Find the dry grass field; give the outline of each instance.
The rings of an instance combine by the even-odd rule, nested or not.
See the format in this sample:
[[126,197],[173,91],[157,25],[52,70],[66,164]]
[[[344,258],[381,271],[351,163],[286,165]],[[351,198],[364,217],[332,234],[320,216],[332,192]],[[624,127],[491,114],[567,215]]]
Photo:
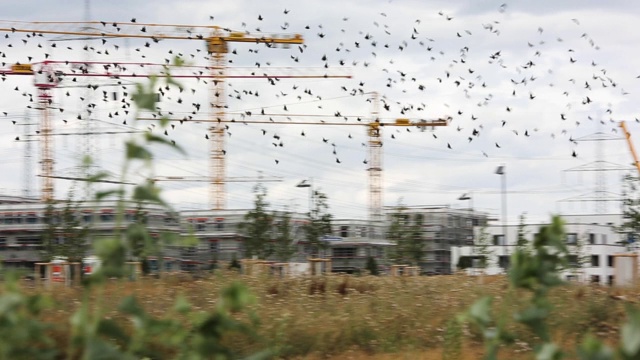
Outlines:
[[[206,278],[193,278],[188,275],[169,275],[161,279],[144,279],[134,282],[113,282],[106,285],[102,301],[107,317],[126,322],[116,308],[121,298],[133,293],[149,313],[156,317],[177,316],[170,311],[176,297],[183,294],[196,310],[207,311],[215,306],[220,290],[234,281],[241,281],[247,285],[257,300],[250,308],[260,319],[258,330],[260,341],[251,341],[240,335],[229,336],[225,341],[246,354],[268,347],[277,348],[282,359],[477,359],[482,357],[483,347],[479,334],[472,328],[453,321],[457,315],[465,311],[474,300],[483,295],[494,296],[493,315],[517,336],[515,343],[500,350],[500,359],[532,359],[531,345],[536,341],[528,331],[512,321],[512,313],[524,304],[527,294],[510,289],[504,277],[487,277],[483,279],[461,275],[424,277],[358,277],[339,275],[297,278],[278,278],[265,275],[245,276],[232,272],[221,272]],[[640,287],[623,290],[572,284],[555,288],[549,298],[555,307],[549,321],[555,340],[569,355],[574,353],[576,343],[589,332],[608,342],[617,341],[620,324],[624,317],[624,303],[640,300]],[[79,306],[82,296],[82,288],[57,286],[49,289],[29,287],[28,292],[45,292],[54,299],[54,308],[41,314],[42,320],[55,326],[49,331],[63,349],[68,341],[68,318]],[[248,318],[244,313],[237,316]]]

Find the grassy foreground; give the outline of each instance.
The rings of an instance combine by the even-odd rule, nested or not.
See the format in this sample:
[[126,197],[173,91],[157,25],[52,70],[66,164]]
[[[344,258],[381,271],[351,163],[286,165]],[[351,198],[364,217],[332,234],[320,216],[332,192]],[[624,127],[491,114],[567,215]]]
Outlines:
[[[517,335],[516,343],[501,350],[500,359],[531,359],[532,355],[530,344],[536,341],[527,330],[514,322],[511,315],[526,302],[527,293],[510,290],[504,277],[486,277],[482,279],[463,275],[424,277],[387,277],[330,275],[312,278],[278,278],[265,275],[246,276],[224,271],[208,278],[193,279],[188,275],[173,275],[160,279],[145,279],[135,282],[113,282],[106,285],[101,303],[108,317],[127,324],[127,320],[115,308],[124,296],[134,294],[153,317],[178,316],[170,311],[178,294],[186,297],[196,310],[206,311],[213,308],[222,289],[234,281],[241,281],[249,287],[257,301],[249,307],[261,320],[257,330],[261,338],[259,342],[240,335],[232,335],[225,339],[231,346],[247,354],[269,347],[276,349],[280,358],[339,359],[479,359],[483,353],[481,338],[474,329],[455,322],[456,315],[465,311],[474,300],[483,295],[494,295],[493,315]],[[549,323],[556,343],[573,359],[576,344],[588,331],[609,343],[618,340],[619,327],[624,317],[624,304],[640,298],[640,287],[622,290],[573,284],[568,284],[552,290],[550,299],[554,307]],[[62,350],[67,346],[69,338],[69,317],[79,306],[82,296],[81,288],[59,286],[50,289],[28,288],[29,293],[46,293],[54,300],[54,306],[40,315],[41,320],[51,325],[50,333]],[[248,314],[244,313],[238,317],[247,318]]]

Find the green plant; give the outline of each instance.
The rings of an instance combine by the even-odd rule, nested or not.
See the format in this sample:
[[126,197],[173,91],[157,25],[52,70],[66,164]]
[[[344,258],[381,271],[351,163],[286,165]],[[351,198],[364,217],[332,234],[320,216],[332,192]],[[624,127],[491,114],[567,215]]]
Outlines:
[[378,265],[374,257],[370,256],[367,259],[367,260],[365,268],[369,273],[370,275],[377,276],[379,275],[379,270]]
[[266,188],[259,183],[254,189],[255,197],[254,204],[254,208],[245,214],[243,222],[239,224],[239,230],[244,234],[244,241],[245,257],[250,258],[256,256],[261,259],[265,259],[273,254],[274,250],[270,243],[273,218],[268,212],[269,203],[265,200],[267,193]]
[[331,225],[332,215],[328,212],[329,208],[327,195],[314,188],[313,193],[313,207],[308,214],[308,222],[302,227],[305,234],[305,239],[311,248],[311,256],[317,256],[320,249],[326,249],[327,245],[325,241],[323,241],[322,237],[331,233]]
[[[126,274],[125,263],[128,257],[143,258],[152,252],[162,257],[162,244],[178,240],[174,233],[161,234],[156,241],[150,236],[142,209],[146,204],[156,204],[172,211],[160,196],[160,189],[151,181],[145,181],[134,187],[129,194],[139,210],[131,223],[123,227],[125,189],[122,187],[97,193],[96,201],[117,195],[117,210],[114,236],[94,243],[95,251],[101,260],[101,267],[85,281],[79,306],[67,320],[71,326],[67,350],[55,345],[46,331],[56,327],[39,320],[43,310],[50,304],[49,297],[41,295],[24,295],[18,286],[16,278],[9,275],[0,294],[0,359],[49,359],[59,357],[85,359],[128,359],[151,358],[202,359],[236,359],[248,351],[237,351],[228,340],[229,336],[244,336],[259,342],[256,331],[259,321],[253,312],[246,312],[255,299],[244,285],[235,282],[222,290],[214,308],[208,311],[195,310],[184,296],[178,296],[164,317],[153,317],[134,296],[123,296],[118,307],[119,319],[107,315],[105,307],[105,290],[107,279],[122,278]],[[68,249],[73,239],[84,242],[83,234],[72,232],[78,225],[73,203],[70,199],[62,213],[57,213],[50,203],[48,207],[50,234],[46,248],[53,254],[68,256],[73,259],[81,258],[84,248]],[[122,174],[123,184],[129,168],[135,166],[138,173],[146,171],[149,179],[152,174],[153,147],[157,145],[168,146],[180,150],[177,145],[149,132],[138,138],[133,138],[125,143],[126,153]],[[155,111],[157,78],[152,76],[147,87],[139,83],[132,98],[139,109]],[[272,351],[266,350],[252,354],[252,359],[268,358]],[[95,182],[106,176],[105,172],[88,177],[87,182]],[[237,318],[240,311],[249,317],[247,322]],[[166,127],[169,121],[161,116],[160,127]],[[168,76],[166,86],[177,84]],[[62,236],[67,241],[58,243],[53,241]],[[121,322],[124,317],[129,323]]]
[[[548,320],[553,309],[547,294],[552,288],[563,284],[558,272],[566,267],[568,250],[565,244],[565,234],[562,220],[558,216],[554,216],[550,224],[541,228],[533,243],[533,251],[530,253],[518,248],[511,258],[512,265],[508,274],[510,286],[516,291],[525,291],[529,293],[528,303],[513,314],[513,319],[527,328],[537,338],[537,343],[533,348],[536,358],[541,360],[562,359],[567,355],[552,339]],[[585,360],[636,359],[640,356],[640,311],[629,305],[627,311],[628,320],[622,328],[620,341],[615,352],[589,333],[584,337],[577,350],[578,357]],[[491,315],[492,297],[485,296],[477,300],[459,319],[473,323],[480,331],[486,347],[485,359],[496,359],[500,345],[512,343],[515,338],[502,322],[496,322]]]
[[392,221],[389,227],[387,236],[395,245],[393,252],[393,261],[397,264],[405,264],[418,265],[423,257],[425,244],[422,234],[423,214],[415,214],[412,222],[410,214],[405,213],[406,208],[399,204],[396,208],[396,212],[392,216]]
[[275,225],[275,236],[273,240],[274,244],[274,256],[278,261],[286,262],[296,253],[296,247],[293,243],[293,239],[291,221],[291,214],[288,212],[284,212],[279,214],[274,213]]
[[50,261],[55,257],[63,257],[72,262],[77,262],[82,260],[86,253],[90,245],[87,238],[89,233],[89,227],[81,223],[81,215],[79,209],[79,202],[74,200],[74,193],[72,189],[68,195],[63,207],[61,207],[53,201],[47,201],[43,222],[46,226],[42,239],[43,249],[42,254],[45,259]]
[[0,359],[54,359],[60,352],[55,348],[53,340],[47,335],[47,331],[51,326],[38,320],[38,316],[44,311],[52,307],[52,303],[48,297],[39,294],[33,295],[27,295],[19,288],[17,272],[10,272],[5,275],[4,283],[0,290]]

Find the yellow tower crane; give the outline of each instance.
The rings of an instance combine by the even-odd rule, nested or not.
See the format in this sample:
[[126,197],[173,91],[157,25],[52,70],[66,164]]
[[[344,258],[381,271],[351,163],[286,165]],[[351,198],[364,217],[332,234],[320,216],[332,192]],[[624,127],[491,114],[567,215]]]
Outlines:
[[631,140],[631,135],[628,130],[625,121],[620,121],[619,125],[622,129],[626,140],[634,161],[634,165],[637,169],[640,177],[640,162],[638,159],[638,157],[633,144]]
[[[254,35],[244,32],[238,32],[218,26],[200,26],[173,24],[135,23],[129,22],[121,23],[98,21],[72,22],[20,22],[0,21],[0,32],[25,33],[36,35],[51,34],[101,38],[141,38],[155,41],[166,40],[206,40],[208,52],[211,56],[211,90],[212,101],[210,101],[213,118],[219,120],[209,128],[211,142],[210,153],[210,175],[211,179],[210,198],[213,210],[225,209],[225,168],[224,145],[224,127],[222,123],[226,120],[225,103],[226,56],[229,42],[252,43],[266,44],[269,48],[281,43],[284,47],[304,43],[301,34],[285,35]],[[42,174],[46,180],[52,178],[53,161],[49,144],[46,136],[43,148],[43,168],[46,173]],[[51,99],[47,89],[40,91],[44,109]],[[46,131],[50,131],[50,121],[45,111],[43,123]],[[44,188],[48,194],[52,194],[53,184],[48,182]]]

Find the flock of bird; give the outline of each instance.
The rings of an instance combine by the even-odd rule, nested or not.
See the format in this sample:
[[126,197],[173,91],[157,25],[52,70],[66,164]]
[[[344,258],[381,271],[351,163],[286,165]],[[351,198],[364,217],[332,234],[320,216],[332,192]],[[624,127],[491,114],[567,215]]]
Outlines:
[[[252,74],[275,74],[265,80],[237,81],[230,79],[224,84],[227,119],[240,124],[251,119],[270,121],[299,121],[309,114],[309,121],[366,123],[374,117],[381,121],[406,117],[415,121],[451,117],[449,127],[421,137],[421,143],[433,138],[429,146],[446,151],[471,151],[483,157],[510,153],[510,147],[526,139],[544,136],[566,140],[567,156],[577,157],[577,128],[591,123],[615,133],[618,119],[614,104],[630,95],[597,56],[601,45],[583,29],[579,19],[566,19],[571,26],[562,32],[548,30],[542,25],[527,32],[525,38],[515,40],[504,31],[509,5],[503,4],[494,10],[495,20],[474,24],[455,14],[441,11],[420,19],[408,20],[401,24],[390,21],[386,12],[379,12],[374,19],[355,19],[355,15],[339,17],[329,24],[315,24],[295,16],[296,10],[287,8],[276,14],[255,14],[231,29],[257,36],[267,34],[268,27],[305,36],[305,44],[293,46],[283,54],[270,49],[276,45],[229,43],[228,67],[249,68]],[[86,40],[64,41],[37,33],[8,32],[0,37],[0,60],[4,69],[14,64],[72,57],[83,57],[103,63],[101,71],[146,73],[136,62],[170,63],[175,56],[200,67],[185,67],[193,78],[183,80],[183,85],[167,84],[158,86],[159,107],[148,115],[157,118],[167,116],[176,120],[163,130],[155,124],[145,125],[147,131],[158,131],[180,145],[180,136],[173,134],[185,126],[191,134],[196,127],[188,128],[189,124],[209,118],[211,79],[206,78],[210,58],[200,42],[171,42],[172,49],[165,47],[170,42],[152,37],[153,28],[134,17],[125,22],[104,21],[97,25],[98,31],[119,32],[134,28],[137,34],[150,34],[148,39],[126,42],[104,37],[86,45]],[[54,131],[97,117],[108,124],[132,129],[135,106],[131,99],[136,83],[130,79],[99,80],[81,76],[94,70],[71,64],[59,64],[72,73],[64,77],[64,87],[50,106],[57,110]],[[281,66],[291,67],[313,66],[325,72],[350,72],[352,79],[285,80],[276,76]],[[299,130],[296,135],[310,142],[323,142],[338,164],[346,163],[338,155],[340,144],[356,140],[349,129],[340,140],[326,138],[321,127]],[[283,149],[290,134],[264,125],[252,125],[253,132],[264,137],[276,149]],[[420,132],[417,128],[389,128],[383,134],[383,143],[402,140]],[[37,95],[33,87],[11,85],[10,89],[23,97],[27,108],[37,108]],[[24,110],[11,103],[1,112],[17,126]],[[543,110],[545,118],[537,122],[523,120],[532,109]],[[231,137],[237,124],[226,123],[226,136]],[[371,115],[375,101],[373,92],[379,93],[379,108]],[[12,83],[9,75],[0,73],[1,84]],[[202,141],[210,140],[208,130],[200,128]],[[358,147],[366,147],[366,142],[360,139]],[[123,58],[129,59],[130,65],[123,65]],[[280,165],[282,160],[274,157],[273,162]],[[25,140],[17,134],[15,140]]]

